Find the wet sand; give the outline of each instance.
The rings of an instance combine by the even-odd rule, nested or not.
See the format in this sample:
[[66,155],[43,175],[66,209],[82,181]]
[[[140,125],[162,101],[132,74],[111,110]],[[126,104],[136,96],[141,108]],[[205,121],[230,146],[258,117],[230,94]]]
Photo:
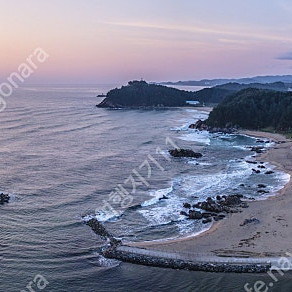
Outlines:
[[[244,209],[239,213],[229,214],[225,219],[213,225],[211,229],[196,236],[165,241],[137,243],[132,243],[129,245],[155,250],[167,252],[173,252],[185,254],[197,254],[209,256],[214,255],[232,257],[274,257],[292,254],[292,185],[291,180],[288,184],[274,196],[265,200],[248,202],[250,208]],[[243,131],[242,133],[253,136],[272,139],[274,142],[285,141],[285,143],[277,144],[267,152],[257,156],[257,161],[266,161],[276,166],[280,170],[292,175],[292,141],[287,139],[282,135],[263,132],[251,131]],[[240,226],[245,219],[249,219],[255,217],[261,222]]]

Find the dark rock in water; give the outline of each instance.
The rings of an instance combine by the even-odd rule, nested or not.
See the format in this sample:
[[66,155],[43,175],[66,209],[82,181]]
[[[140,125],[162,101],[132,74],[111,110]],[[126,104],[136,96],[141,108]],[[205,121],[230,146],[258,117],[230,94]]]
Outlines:
[[238,186],[242,187],[245,187],[245,184],[241,184]]
[[191,204],[187,203],[185,203],[184,202],[183,207],[189,209],[191,208]]
[[201,158],[203,155],[201,153],[197,153],[192,150],[188,149],[175,149],[173,150],[169,150],[170,155],[174,157],[184,157]]
[[246,160],[246,163],[253,164],[257,164],[257,162],[255,161]]
[[259,154],[264,152],[264,147],[258,146],[254,147],[251,147],[251,151],[255,152]]
[[262,172],[260,170],[252,169],[253,172],[257,174],[260,174]]
[[240,226],[244,226],[248,224],[253,223],[257,224],[260,223],[259,219],[252,217],[254,218],[247,219],[246,218],[242,224],[240,224]]
[[181,210],[180,215],[188,216],[188,214],[184,211],[182,211]]
[[265,188],[268,187],[264,184],[258,184],[258,188]]
[[256,143],[266,143],[266,141],[259,139],[257,139]]
[[195,219],[199,220],[203,218],[202,213],[197,211],[191,210],[189,212],[188,218],[189,216],[189,219]]
[[203,220],[202,223],[205,224],[213,222],[212,221],[212,217],[210,217],[208,218]]
[[261,190],[256,191],[259,193],[265,193],[266,194],[271,192],[264,190],[261,189]]
[[220,201],[222,199],[221,196],[217,195],[216,198],[216,200]]
[[273,174],[275,172],[273,171],[268,171],[264,173],[268,175],[270,174]]
[[8,203],[10,199],[10,196],[7,194],[1,193],[0,196],[0,204],[4,205],[2,204],[7,203]]
[[164,195],[162,196],[164,197],[159,198],[159,201],[162,200],[168,199],[168,197]]
[[263,165],[258,165],[258,168],[264,169],[267,168]]

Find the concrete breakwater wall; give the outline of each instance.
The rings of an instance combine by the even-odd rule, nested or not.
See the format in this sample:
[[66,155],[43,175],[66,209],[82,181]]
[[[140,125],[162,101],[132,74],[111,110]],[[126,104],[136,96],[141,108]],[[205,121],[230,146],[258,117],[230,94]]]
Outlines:
[[191,258],[185,258],[175,253],[168,253],[122,245],[118,246],[113,246],[104,251],[103,255],[108,258],[111,258],[131,263],[157,267],[177,269],[182,269],[195,271],[218,272],[245,273],[262,273],[267,272],[270,268],[272,264],[260,259],[251,259],[227,258],[229,259],[210,257],[198,257],[197,259]]
[[94,218],[86,222],[87,225],[91,227],[94,232],[103,238],[109,240],[110,246],[102,252],[103,257],[115,259],[126,262],[156,267],[191,270],[194,271],[219,272],[244,273],[263,273],[268,271],[277,259],[257,258],[235,258],[237,257],[226,258],[214,256],[209,256],[197,254],[183,254],[176,252],[171,253],[124,245],[121,241],[116,239],[111,233],[107,231],[103,224]]

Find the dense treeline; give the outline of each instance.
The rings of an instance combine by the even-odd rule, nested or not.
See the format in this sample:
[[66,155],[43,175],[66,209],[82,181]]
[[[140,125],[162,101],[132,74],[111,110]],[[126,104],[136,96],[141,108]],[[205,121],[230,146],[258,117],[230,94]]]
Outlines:
[[102,107],[160,107],[186,106],[186,101],[192,97],[192,93],[185,91],[172,88],[160,85],[150,84],[144,81],[130,81],[127,86],[123,86],[119,89],[114,89],[108,92],[106,99],[97,106]]
[[270,127],[278,131],[291,131],[292,127],[292,92],[282,92],[250,88],[248,89],[244,89],[236,93],[226,97],[211,113],[206,123],[210,126],[217,127],[234,126],[238,125],[238,126],[249,129],[261,129]]

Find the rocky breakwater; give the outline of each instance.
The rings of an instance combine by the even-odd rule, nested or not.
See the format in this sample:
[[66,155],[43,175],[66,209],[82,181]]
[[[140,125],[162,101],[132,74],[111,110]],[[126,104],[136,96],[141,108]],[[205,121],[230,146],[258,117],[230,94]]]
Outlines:
[[89,226],[90,226],[93,231],[104,239],[108,239],[110,242],[111,247],[114,248],[122,243],[121,242],[121,241],[115,238],[111,233],[107,231],[103,224],[96,219],[94,218],[93,218],[88,221],[85,223]]
[[0,196],[0,204],[2,205],[9,202],[10,198],[11,197],[7,194],[1,193]]
[[114,249],[107,249],[103,254],[105,257],[115,259],[126,262],[148,266],[157,267],[176,269],[195,271],[234,273],[262,273],[266,272],[270,269],[271,265],[270,263],[258,263],[218,261],[218,259],[214,258],[213,259],[200,257],[202,258],[180,258],[180,254],[172,254],[143,249],[144,248],[134,248],[126,246],[120,246]]
[[189,126],[190,129],[195,129],[201,131],[207,131],[211,133],[215,133],[219,132],[226,133],[235,133],[238,131],[238,127],[231,127],[231,125],[230,124],[226,124],[226,126],[222,128],[218,127],[215,127],[207,125],[206,121],[198,120],[197,122],[190,125]]
[[209,196],[206,201],[200,202],[195,203],[197,204],[192,205],[189,203],[184,203],[183,206],[185,209],[189,209],[187,213],[184,209],[180,214],[186,216],[188,219],[201,220],[203,224],[209,223],[213,221],[218,221],[224,219],[228,213],[236,213],[240,212],[240,208],[248,208],[248,204],[244,201],[242,201],[244,195],[235,194],[237,195],[224,196],[217,196],[215,200]]

